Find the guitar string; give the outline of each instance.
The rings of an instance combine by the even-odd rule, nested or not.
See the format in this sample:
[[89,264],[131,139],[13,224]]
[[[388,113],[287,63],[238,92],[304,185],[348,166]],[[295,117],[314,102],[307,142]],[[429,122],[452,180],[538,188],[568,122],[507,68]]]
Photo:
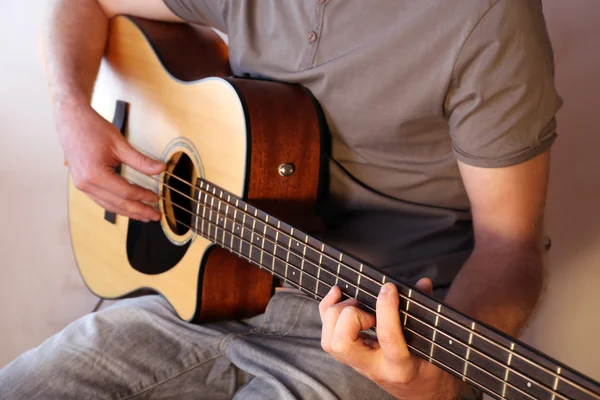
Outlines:
[[[557,396],[563,398],[563,396],[541,383],[527,376],[511,367],[506,368],[502,363],[488,356],[475,348],[474,348],[444,331],[431,325],[425,321],[419,319],[419,317],[415,316],[411,313],[401,310],[399,311],[416,321],[430,328],[434,332],[438,332],[448,337],[453,339],[459,344],[467,348],[507,370],[521,377],[530,382],[533,382],[543,390],[553,393]],[[215,236],[214,241],[218,242],[218,229],[223,230],[223,236],[226,232],[237,238],[242,242],[246,242],[249,246],[253,246],[249,241],[242,237],[237,235],[233,232],[229,232],[226,227],[222,227],[216,223],[211,221],[209,216],[207,222],[206,218],[194,213],[189,210],[170,200],[160,196],[161,198],[170,202],[177,207],[195,216],[203,219],[209,226],[209,232],[205,236],[210,239],[210,227],[213,226],[215,230]],[[501,382],[505,382],[511,386],[515,386],[507,382],[502,380],[494,375],[483,369],[478,365],[468,360],[456,353],[445,348],[433,340],[429,339],[418,332],[407,326],[406,327],[409,331],[432,344],[432,347],[436,345],[444,351],[457,358],[464,361],[467,365],[471,365],[496,379]],[[326,282],[282,259],[276,255],[273,255],[273,257],[295,270],[300,271],[301,274],[305,274],[310,277],[331,288],[334,285],[331,285]],[[203,203],[197,202],[202,206],[204,210],[208,209],[212,212],[214,211],[217,218],[224,215],[232,224],[233,228],[236,224],[241,226],[241,224],[230,219],[227,215],[220,212]],[[286,251],[290,252],[292,250],[283,246],[273,242],[261,234],[253,230],[253,233],[261,238],[270,242],[275,246],[279,247]],[[366,290],[358,288],[343,278],[337,277],[347,283],[357,290],[361,290],[365,293],[376,299],[376,296]],[[289,280],[273,270],[259,264],[260,267],[276,275],[282,277],[286,282]],[[316,293],[302,287],[292,281],[289,282],[303,290],[319,297],[322,297]],[[175,221],[190,229],[194,232],[194,229],[181,221]],[[334,274],[314,264],[312,264],[330,275],[335,276]],[[227,249],[236,253],[236,254],[243,255],[239,251],[225,247]],[[243,257],[255,264],[259,263],[246,256]],[[434,360],[435,359],[431,356],[424,355],[426,359]],[[376,310],[366,304],[364,305],[373,312]],[[354,298],[351,296],[342,292],[342,295],[348,298]],[[263,253],[267,252],[269,251],[256,248]],[[223,245],[228,246],[221,239]],[[521,389],[515,387],[516,391]],[[205,235],[203,231],[201,235]],[[427,308],[423,308],[427,311]]]
[[[304,287],[272,269],[264,266],[225,243],[224,238],[225,232],[245,243],[250,244],[250,242],[243,238],[213,222],[209,219],[204,221],[209,225],[208,233],[203,233],[200,235],[218,244],[220,240],[222,246],[229,251],[260,267],[262,269],[282,279],[289,284],[321,300],[324,298],[319,293],[308,289]],[[499,382],[516,390],[532,399],[536,398],[509,382],[505,381],[489,372],[473,362],[468,360],[456,353],[443,347],[438,344],[437,347],[454,357],[465,362],[465,364],[476,368]],[[469,380],[481,388],[491,392],[505,400],[503,396],[493,390],[482,385],[432,356],[427,355],[414,346],[406,344],[425,358],[437,363],[456,373],[464,380]],[[460,340],[455,338],[441,330],[431,326],[431,325],[408,312],[400,311],[400,312],[417,321],[429,327],[434,331],[439,332],[460,342]],[[437,343],[411,328],[405,325],[405,327],[408,331],[418,336],[434,347]],[[557,397],[567,400],[563,395],[537,382],[536,383],[541,389],[553,394]],[[300,271],[300,268],[293,265],[278,257],[278,259],[293,269]],[[509,367],[512,372],[523,377],[529,381],[534,381],[515,370]],[[193,231],[192,227],[180,221],[177,222]],[[324,281],[319,281],[324,285],[330,288],[334,286]],[[370,305],[363,305],[374,313],[377,312]],[[342,296],[349,299],[354,297],[342,292]],[[214,229],[214,237],[211,238],[210,229],[211,225]],[[223,231],[223,238],[219,238],[218,228]],[[485,357],[485,354],[481,353],[476,349],[471,349]],[[313,277],[316,281],[317,278],[305,272],[309,276]],[[181,208],[180,206],[172,202],[172,204]],[[469,345],[462,343],[466,347],[470,347]],[[264,253],[267,250],[259,250]],[[218,216],[223,214],[215,213]]]
[[[415,304],[434,315],[444,319],[456,326],[468,332],[509,353],[519,358],[537,368],[545,371],[560,381],[566,383],[600,399],[598,395],[586,388],[574,382],[569,378],[559,375],[555,372],[545,367],[514,352],[503,345],[496,342],[482,335],[475,331],[471,330],[428,307],[415,300],[400,293],[400,297]],[[191,184],[175,175],[165,172],[168,175],[177,179],[190,186],[203,192],[206,197],[210,196],[212,200],[230,205],[251,218],[258,219],[257,217],[238,207],[225,201],[209,191],[197,186]],[[186,197],[195,203],[207,207],[212,211],[221,215],[225,215],[226,218],[234,224],[237,223],[245,229],[249,230],[256,235],[263,236],[250,228],[246,227],[242,224],[232,220],[225,214],[221,214],[218,210],[214,209],[207,204],[204,204],[168,185],[156,178],[150,176],[150,178],[170,189]],[[376,298],[373,294],[349,282],[343,278],[332,273],[315,264],[310,259],[303,259],[319,269],[343,281],[356,290],[361,291],[370,296]],[[326,254],[311,246],[304,244],[306,246],[311,248],[317,253],[327,257],[336,263],[355,273],[365,277],[380,287],[379,283],[368,276],[356,271],[351,267],[334,259]],[[469,346],[465,346],[479,353],[485,357],[505,368],[504,364]],[[270,225],[267,225],[274,230],[281,233],[285,236],[299,243],[301,242],[292,236]],[[191,214],[204,219],[202,216],[195,214],[171,201],[171,203]],[[266,236],[263,237],[275,246],[279,246],[285,250],[285,247],[277,243],[275,243]],[[509,367],[514,372],[532,381],[536,381]],[[243,239],[251,247],[258,247],[251,243]],[[299,255],[291,251],[291,247],[286,250],[299,257]],[[301,272],[310,276],[314,279],[314,276],[301,270]],[[296,269],[300,269],[286,262],[289,265]],[[444,331],[437,330],[448,336]],[[217,189],[217,187],[213,185],[213,189]],[[234,195],[234,199],[238,200]],[[266,222],[259,221],[264,224]],[[222,189],[218,188],[223,193]]]

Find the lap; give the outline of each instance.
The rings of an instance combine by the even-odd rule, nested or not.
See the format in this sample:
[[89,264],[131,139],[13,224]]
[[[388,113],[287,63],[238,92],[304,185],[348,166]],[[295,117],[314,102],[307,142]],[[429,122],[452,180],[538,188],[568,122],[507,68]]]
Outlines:
[[320,348],[320,323],[316,302],[303,296],[279,292],[271,301],[265,314],[246,320],[194,325],[179,320],[165,300],[156,295],[120,301],[116,305],[79,319],[38,347],[27,352],[0,371],[0,398],[22,399],[69,398],[153,399],[184,398],[294,399],[389,398],[382,390],[350,368],[338,363]]

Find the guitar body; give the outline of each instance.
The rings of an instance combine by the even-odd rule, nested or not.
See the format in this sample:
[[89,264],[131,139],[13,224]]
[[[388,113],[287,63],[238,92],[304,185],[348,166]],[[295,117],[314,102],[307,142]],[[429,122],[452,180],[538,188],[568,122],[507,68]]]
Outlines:
[[107,299],[121,298],[146,288],[164,295],[182,320],[199,321],[250,317],[263,311],[274,290],[274,281],[272,276],[195,234],[190,227],[193,223],[194,182],[201,177],[275,216],[311,230],[306,215],[314,215],[323,171],[321,137],[325,130],[318,105],[305,88],[295,85],[230,77],[226,46],[211,29],[196,30],[186,25],[160,23],[120,16],[112,20],[108,45],[98,76],[92,100],[92,107],[107,120],[116,124],[133,147],[145,154],[168,163],[168,174],[154,177],[145,176],[123,164],[119,172],[125,179],[153,190],[164,198],[158,203],[164,218],[157,223],[143,223],[118,215],[110,215],[75,187],[70,178],[68,194],[70,234],[76,262],[86,284],[93,293]]

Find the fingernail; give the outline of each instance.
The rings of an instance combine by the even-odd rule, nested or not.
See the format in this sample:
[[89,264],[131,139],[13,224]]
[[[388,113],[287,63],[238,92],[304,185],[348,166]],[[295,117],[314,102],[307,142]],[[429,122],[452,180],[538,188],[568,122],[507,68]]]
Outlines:
[[380,291],[381,294],[386,294],[390,292],[391,290],[391,284],[389,283],[387,283],[383,285]]

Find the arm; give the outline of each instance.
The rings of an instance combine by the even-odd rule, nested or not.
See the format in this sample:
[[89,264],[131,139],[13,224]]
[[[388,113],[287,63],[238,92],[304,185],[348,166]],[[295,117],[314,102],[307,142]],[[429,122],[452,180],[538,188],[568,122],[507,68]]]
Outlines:
[[[512,335],[517,335],[528,319],[539,297],[543,277],[542,254],[542,225],[549,166],[549,154],[546,152],[528,161],[514,166],[494,169],[474,167],[461,163],[460,168],[472,206],[475,235],[475,249],[453,284],[446,299],[449,304],[471,316]],[[410,355],[401,329],[398,292],[394,285],[387,283],[378,298],[376,311],[378,344],[366,344],[359,335],[360,331],[375,325],[375,318],[355,307],[357,303],[354,299],[339,303],[342,294],[336,286],[319,305],[323,324],[322,347],[341,362],[348,364],[398,398],[425,399],[443,399],[456,398],[458,393],[466,389],[466,385],[420,358]],[[431,282],[425,278],[416,285],[426,291],[431,291]]]
[[519,334],[530,316],[539,298],[543,281],[543,221],[549,169],[549,151],[526,162],[506,168],[488,169],[473,167],[463,163],[458,163],[471,202],[475,237],[475,247],[473,253],[456,278],[446,298],[447,302],[471,316],[514,336]]
[[125,14],[167,21],[181,21],[164,4],[162,0],[57,0],[52,3],[44,28],[44,55],[49,86],[52,96],[59,136],[75,185],[107,210],[145,221],[159,218],[159,213],[141,201],[157,201],[156,195],[138,186],[132,185],[113,173],[113,167],[122,162],[144,173],[151,175],[163,171],[164,165],[141,154],[131,147],[127,143],[111,124],[94,112],[90,105],[90,97],[106,43],[109,19],[116,14]]

